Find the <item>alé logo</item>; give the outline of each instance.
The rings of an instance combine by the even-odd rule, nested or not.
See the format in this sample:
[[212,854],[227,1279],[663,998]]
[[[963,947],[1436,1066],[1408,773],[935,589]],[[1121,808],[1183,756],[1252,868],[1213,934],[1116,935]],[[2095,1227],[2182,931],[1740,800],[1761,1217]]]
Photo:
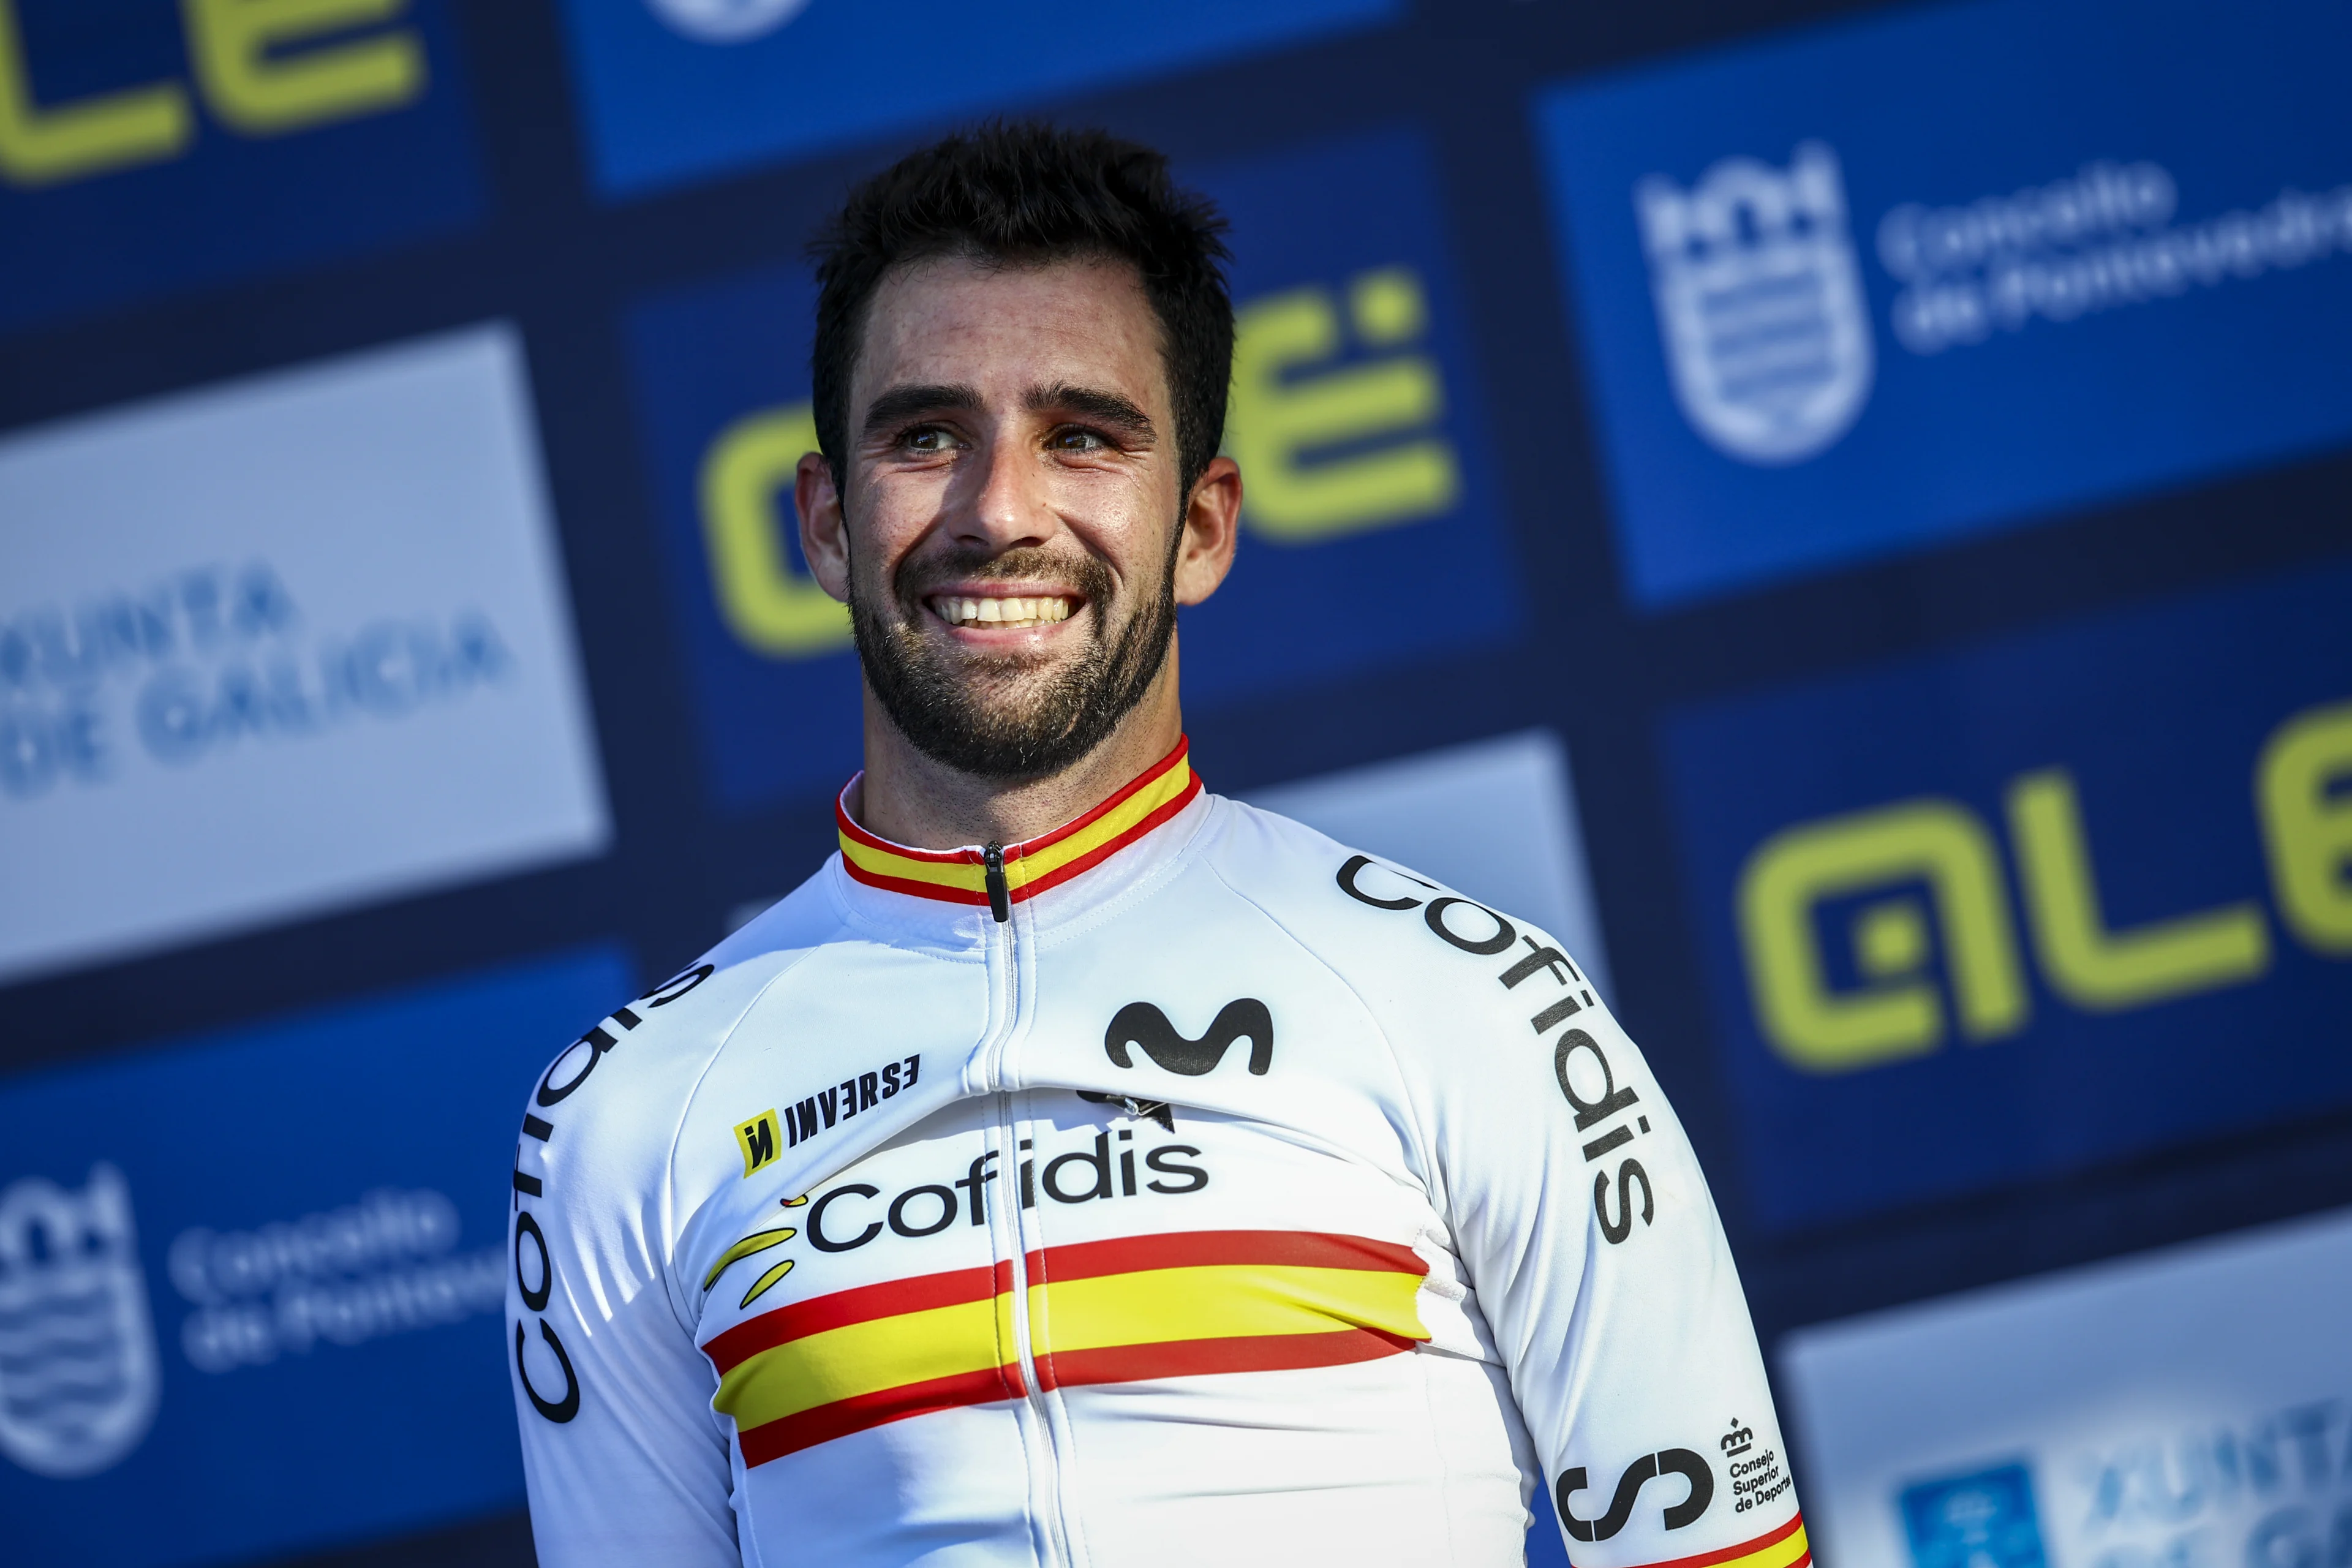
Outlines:
[[1637,184],[1634,200],[1675,398],[1696,431],[1731,458],[1760,465],[1784,465],[1811,458],[1837,441],[1857,419],[1873,385],[1874,360],[1867,308],[1851,237],[1839,164],[1831,148],[1812,141],[1798,146],[1785,170],[1743,155],[1719,161],[1687,189],[1654,174]]
[[[2084,1013],[2122,1012],[2260,979],[2273,965],[2273,939],[2260,900],[2250,898],[2122,928],[2108,923],[2077,787],[2068,768],[2029,769],[2008,781],[2001,810],[2026,919],[2021,941],[1994,827],[1962,801],[1929,795],[1796,824],[1768,837],[1747,857],[1735,894],[1737,922],[1760,1032],[1783,1061],[1810,1073],[1843,1073],[1937,1051],[1952,1033],[1979,1043],[2019,1034],[2031,1021],[2027,953],[2058,997]],[[2272,731],[2253,762],[2253,803],[2279,921],[2300,944],[2322,957],[2352,957],[2352,700],[2294,712]],[[1842,910],[1858,984],[1832,984],[1822,915]],[[1937,933],[1948,989],[1935,980]]]
[[423,97],[428,84],[425,51],[413,26],[403,25],[408,0],[383,0],[368,5],[254,5],[236,0],[188,0],[181,9],[188,68],[186,75],[127,84],[81,97],[43,101],[32,90],[41,63],[30,50],[13,0],[0,0],[0,185],[26,188],[54,186],[182,158],[194,151],[205,118],[240,139],[268,139],[398,110]]
[[112,1466],[139,1445],[154,1419],[160,1395],[160,1368],[144,1279],[139,1264],[128,1186],[114,1166],[100,1163],[79,1192],[37,1176],[21,1179],[0,1190],[0,1454],[35,1474],[61,1479],[92,1475]]

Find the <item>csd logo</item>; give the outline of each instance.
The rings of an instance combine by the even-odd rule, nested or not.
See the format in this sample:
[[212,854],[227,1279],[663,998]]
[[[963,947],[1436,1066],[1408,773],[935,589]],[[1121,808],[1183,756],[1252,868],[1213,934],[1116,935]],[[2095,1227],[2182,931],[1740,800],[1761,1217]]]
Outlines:
[[[1949,799],[1921,798],[1794,826],[1770,837],[1749,855],[1738,879],[1736,916],[1756,1013],[1766,1040],[1790,1064],[1815,1074],[1850,1071],[1937,1050],[1953,1030],[1973,1043],[2015,1035],[2031,1021],[2026,950],[2053,994],[2081,1010],[2110,1013],[2258,979],[2272,964],[2272,937],[2261,904],[2252,898],[2121,930],[2107,925],[2074,783],[2063,767],[2020,773],[2005,789],[2004,821],[2016,866],[2028,941],[2019,942],[1993,830],[1969,807]],[[2294,714],[2269,736],[2253,765],[2254,802],[2279,920],[2294,940],[2323,956],[2352,957],[2352,700]],[[1885,889],[1853,913],[1848,936],[1858,986],[1832,986],[1819,931],[1821,905]],[[1934,931],[1941,933],[1949,998],[1930,974]]]
[[1663,1526],[1667,1531],[1680,1530],[1696,1521],[1710,1506],[1717,1483],[1704,1457],[1687,1448],[1671,1448],[1638,1458],[1621,1475],[1606,1511],[1596,1518],[1580,1518],[1570,1502],[1571,1496],[1588,1486],[1588,1472],[1582,1466],[1564,1470],[1557,1481],[1555,1502],[1564,1529],[1570,1538],[1586,1542],[1607,1541],[1620,1532],[1631,1521],[1637,1500],[1646,1483],[1666,1474],[1680,1476],[1688,1483],[1685,1497],[1663,1510]]
[[[1458,458],[1442,426],[1444,404],[1441,369],[1428,345],[1429,310],[1421,276],[1411,267],[1395,266],[1363,271],[1333,287],[1313,284],[1245,302],[1239,308],[1226,445],[1247,476],[1244,526],[1273,543],[1306,545],[1441,516],[1454,510],[1462,496]],[[704,452],[697,480],[697,500],[714,598],[731,637],[751,652],[784,662],[820,658],[850,646],[847,609],[826,595],[797,559],[792,485],[800,457],[818,447],[811,403],[800,401],[751,411],[720,430]]]
[[[407,0],[309,0],[294,5],[247,0],[182,0],[181,11],[194,94],[216,121],[240,137],[267,138],[397,109],[421,97],[426,86],[425,54],[412,28],[379,28],[407,11]],[[40,75],[19,22],[20,0],[0,0],[0,182],[22,187],[60,184],[183,156],[197,136],[197,121],[188,85],[177,80],[148,81],[61,101],[37,102],[32,85]]]

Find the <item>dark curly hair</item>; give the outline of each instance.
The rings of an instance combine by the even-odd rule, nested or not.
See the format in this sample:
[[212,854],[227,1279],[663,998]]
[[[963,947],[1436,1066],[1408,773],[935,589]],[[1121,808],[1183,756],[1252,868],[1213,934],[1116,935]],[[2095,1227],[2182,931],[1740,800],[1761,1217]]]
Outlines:
[[996,121],[915,152],[858,186],[811,247],[821,286],[812,363],[814,414],[819,443],[839,485],[845,483],[849,389],[869,302],[891,268],[938,256],[969,256],[1013,266],[1086,258],[1122,258],[1136,266],[1159,323],[1175,418],[1181,489],[1188,494],[1223,442],[1234,336],[1232,308],[1223,273],[1225,222],[1207,199],[1173,184],[1163,154],[1100,132],[1066,130],[1038,122]]

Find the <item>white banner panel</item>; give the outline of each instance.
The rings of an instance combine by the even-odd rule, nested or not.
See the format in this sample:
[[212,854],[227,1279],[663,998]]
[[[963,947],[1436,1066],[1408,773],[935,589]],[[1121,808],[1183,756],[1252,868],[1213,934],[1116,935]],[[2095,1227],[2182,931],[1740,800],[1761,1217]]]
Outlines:
[[22,432],[0,442],[0,981],[600,851],[609,825],[541,471],[520,346],[511,328],[494,323]]
[[1806,1509],[1822,1562],[1835,1568],[2340,1568],[2352,1556],[2352,1217],[2340,1213],[1795,1332],[1783,1341],[1780,1370],[1798,1418]]

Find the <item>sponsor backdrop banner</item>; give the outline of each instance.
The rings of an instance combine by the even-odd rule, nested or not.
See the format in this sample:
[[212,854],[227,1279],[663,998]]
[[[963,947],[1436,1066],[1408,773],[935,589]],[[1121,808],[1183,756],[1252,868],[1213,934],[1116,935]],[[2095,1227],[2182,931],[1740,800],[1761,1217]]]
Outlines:
[[1671,716],[1664,739],[1726,1070],[1736,1086],[1749,1194],[1767,1221],[1785,1227],[1967,1191],[2346,1101],[2352,1089],[2341,1025],[2352,1004],[2352,565],[2338,563]]
[[0,1092],[0,1500],[14,1560],[145,1568],[288,1552],[512,1505],[522,1493],[500,1320],[507,1268],[506,1213],[517,1108],[562,1038],[634,988],[625,957],[607,947],[569,953],[16,1081]]
[[276,270],[451,230],[478,221],[486,208],[462,73],[445,0],[329,0],[294,6],[246,0],[8,0],[0,8],[0,330],[264,270]]
[[1108,26],[1079,26],[1067,11],[1039,0],[1015,0],[994,7],[984,27],[951,0],[906,0],[890,13],[889,32],[903,47],[877,47],[873,14],[852,0],[562,0],[568,41],[583,90],[583,120],[598,184],[609,195],[629,195],[897,128],[1006,109],[1072,90],[1118,85],[1139,76],[1287,45],[1396,18],[1402,0],[1202,0],[1133,9]]
[[[1765,1341],[1911,1302],[2352,1205],[2352,17],[2336,0],[1747,0],[1592,14],[1564,0],[1181,0],[1112,13],[846,0],[0,0],[0,1556],[44,1564],[528,1563],[494,1287],[521,1091],[562,1042],[799,882],[834,848],[833,796],[859,763],[860,685],[845,618],[800,558],[791,476],[810,447],[811,237],[850,184],[947,127],[1031,112],[1150,141],[1229,216],[1238,343],[1226,446],[1246,474],[1235,574],[1181,622],[1188,729],[1202,776],[1553,931],[1609,992],[1693,1132]],[[2347,1568],[2341,1382],[2264,1293],[2340,1294],[2341,1229],[2306,1234],[2306,1267],[2223,1246],[2155,1267],[2179,1300],[2066,1283],[2001,1308],[2013,1346],[1923,1316],[1799,1337],[1785,1365],[1812,1422],[1835,1568]],[[1562,1562],[1548,1503],[1534,1504],[1533,1561]]]
[[597,853],[607,824],[543,486],[520,345],[509,329],[490,325],[113,412],[0,441],[0,849],[17,896],[0,901],[0,977],[502,870]]
[[1780,1363],[1806,1458],[1807,1512],[1823,1559],[1851,1568],[2105,1568],[2139,1563],[2290,1568],[2335,1563],[2352,1538],[2352,1352],[2342,1331],[2342,1302],[2352,1289],[2352,1215],[2326,1217],[1805,1331],[1791,1337]]
[[2332,63],[2352,47],[2352,16],[2331,0],[2273,0],[2245,7],[2196,0],[2003,0],[1911,9],[1548,92],[1538,109],[1566,289],[1577,306],[1629,592],[1654,606],[2032,521],[2060,510],[2341,442],[2352,427],[2352,385],[2334,367],[2352,346],[2352,104],[2333,89]]

